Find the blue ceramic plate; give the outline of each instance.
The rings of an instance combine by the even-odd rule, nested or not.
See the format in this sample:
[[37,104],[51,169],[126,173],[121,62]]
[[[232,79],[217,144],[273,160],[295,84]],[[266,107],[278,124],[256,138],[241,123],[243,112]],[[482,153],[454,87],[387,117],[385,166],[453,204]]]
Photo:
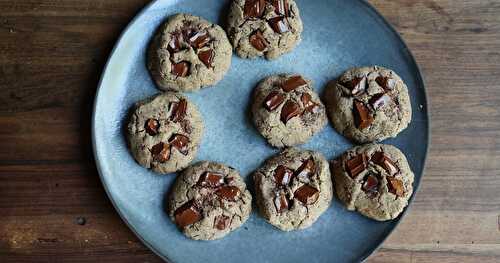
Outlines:
[[[170,15],[180,12],[192,13],[214,22],[223,22],[230,1],[214,0],[161,0],[152,2],[129,25],[116,45],[105,70],[96,96],[93,120],[93,142],[95,157],[104,187],[122,218],[144,243],[164,259],[173,262],[337,262],[351,262],[363,260],[375,250],[396,226],[400,219],[387,222],[375,222],[356,213],[347,211],[335,198],[330,207],[310,229],[288,233],[282,232],[268,224],[255,211],[242,227],[221,240],[208,242],[189,240],[180,233],[164,212],[164,198],[176,174],[161,176],[138,166],[128,151],[124,134],[127,112],[134,103],[158,92],[146,69],[146,53],[147,45],[158,25]],[[259,80],[268,75],[285,72],[298,72],[313,80],[317,91],[321,93],[326,83],[351,67],[377,64],[394,69],[408,84],[413,110],[413,120],[410,126],[395,139],[385,142],[398,146],[405,153],[416,176],[415,189],[417,189],[422,175],[428,145],[429,125],[424,84],[415,61],[401,38],[375,9],[363,0],[297,0],[304,24],[303,40],[292,53],[270,62],[263,59],[244,60],[233,55],[232,66],[224,79],[218,85],[188,95],[201,111],[206,128],[197,159],[218,161],[237,168],[246,179],[264,160],[278,151],[267,145],[252,125],[248,112],[251,91]],[[328,126],[302,147],[322,152],[329,160],[351,147],[351,143]]]

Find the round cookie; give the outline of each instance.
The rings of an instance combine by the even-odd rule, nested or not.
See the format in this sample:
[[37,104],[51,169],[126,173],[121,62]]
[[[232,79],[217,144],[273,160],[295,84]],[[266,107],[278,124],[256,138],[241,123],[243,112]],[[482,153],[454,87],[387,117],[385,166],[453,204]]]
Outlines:
[[370,67],[354,68],[347,71],[335,82],[331,82],[326,89],[325,96],[325,101],[332,123],[336,130],[348,138],[359,143],[379,141],[392,137],[396,137],[398,133],[405,129],[411,121],[412,111],[407,87],[403,81],[394,71],[377,66]]
[[292,51],[297,44],[301,41],[301,35],[303,28],[297,5],[294,0],[233,0],[230,8],[228,20],[228,35],[233,46],[239,57],[246,58],[252,58],[264,56],[268,59],[274,59],[288,52]]
[[252,197],[239,173],[234,169],[218,163],[204,161],[193,165],[187,168],[176,180],[171,190],[168,203],[168,213],[173,222],[178,226],[187,237],[197,240],[212,240],[221,238],[238,228],[248,219],[251,211],[251,203]]
[[316,133],[323,129],[327,122],[326,110],[318,95],[312,90],[312,82],[298,75],[293,75],[284,74],[269,77],[261,81],[254,91],[252,110],[253,120],[255,125],[258,130],[268,141],[272,146],[279,147],[292,146],[304,143],[308,140]]
[[320,153],[292,148],[289,148],[279,154],[267,160],[263,166],[256,171],[253,175],[255,186],[257,204],[262,215],[269,223],[284,231],[288,231],[307,228],[312,225],[329,206],[332,198],[332,185],[330,172],[328,163]]
[[149,60],[148,65],[151,75],[161,90],[194,91],[206,86],[213,85],[221,80],[230,67],[232,54],[232,48],[224,31],[220,26],[213,24],[202,18],[187,14],[178,14],[169,18],[161,27],[151,43],[148,53]]
[[200,143],[204,128],[201,116],[196,107],[196,106],[179,93],[171,92],[164,93],[137,103],[128,123],[127,134],[130,150],[134,158],[139,164],[156,172],[165,174],[177,171],[186,167],[195,157]]
[[380,144],[369,144],[352,148],[334,161],[332,166],[334,182],[335,187],[338,198],[344,203],[348,210],[357,211],[367,217],[380,221],[390,220],[396,218],[404,209],[408,205],[408,201],[412,194],[413,188],[414,175],[409,166],[405,156],[400,150],[393,146]]

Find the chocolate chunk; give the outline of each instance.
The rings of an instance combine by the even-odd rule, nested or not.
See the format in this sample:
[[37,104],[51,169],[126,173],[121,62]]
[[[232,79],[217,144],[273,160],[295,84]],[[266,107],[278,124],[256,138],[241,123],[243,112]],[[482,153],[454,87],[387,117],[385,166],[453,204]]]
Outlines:
[[377,84],[381,86],[386,92],[394,89],[396,83],[394,79],[387,77],[380,76],[376,78],[376,80]]
[[356,100],[354,102],[355,112],[354,110],[355,119],[355,123],[357,128],[362,130],[367,128],[370,127],[374,120],[369,111],[369,110],[363,102]]
[[288,1],[286,0],[273,0],[272,3],[274,7],[276,13],[280,15],[283,15],[287,17],[289,16],[289,8]]
[[260,30],[256,30],[249,38],[250,44],[256,49],[259,51],[261,51],[265,50],[267,46],[267,42],[264,37],[261,31]]
[[158,120],[154,119],[148,119],[145,123],[145,130],[150,136],[154,136],[154,135],[158,134],[158,130],[160,126],[160,124]]
[[188,137],[180,134],[175,134],[170,137],[169,142],[172,147],[177,149],[178,151],[184,155],[187,155],[188,153],[188,143],[190,142]]
[[170,119],[171,121],[176,122],[183,121],[186,115],[187,107],[187,101],[184,99],[180,99],[179,102],[171,102],[170,105],[171,114]]
[[161,142],[152,147],[151,150],[152,155],[154,160],[162,163],[168,161],[170,158],[170,153],[171,153],[169,144],[168,144]]
[[277,167],[274,172],[274,177],[277,185],[280,186],[285,186],[289,184],[293,175],[293,171],[290,169],[284,166],[281,165]]
[[186,61],[182,61],[178,63],[172,63],[171,69],[171,73],[177,76],[178,77],[185,77],[188,75],[190,67],[190,63]]
[[247,0],[245,1],[244,10],[244,17],[247,18],[256,18],[261,17],[265,9],[265,0]]
[[219,230],[225,230],[228,225],[229,221],[229,217],[228,217],[224,215],[220,215],[216,217],[214,221],[214,228],[218,229]]
[[292,100],[288,100],[285,104],[282,109],[280,118],[283,123],[285,124],[291,119],[294,117],[295,117],[302,113],[301,112],[300,106],[295,102]]
[[287,22],[285,18],[283,17],[275,17],[268,20],[269,25],[270,25],[274,32],[281,34],[289,31],[289,27]]
[[300,76],[292,76],[282,83],[281,87],[285,92],[289,92],[292,91],[301,86],[307,85],[307,82]]
[[301,101],[304,107],[305,111],[310,112],[317,112],[318,106],[318,104],[317,104],[312,101],[312,97],[311,95],[307,93],[303,93],[301,96]]
[[193,33],[188,40],[191,46],[192,46],[198,49],[203,47],[210,42],[210,37],[208,33],[204,31],[199,31],[194,33]]
[[362,187],[362,189],[366,192],[373,193],[377,193],[379,188],[378,186],[379,182],[379,181],[375,175],[371,174],[369,174],[365,179],[365,181]]
[[369,101],[373,108],[376,110],[385,105],[388,105],[390,101],[390,97],[387,95],[383,93],[381,93],[374,95]]
[[268,111],[272,111],[282,104],[285,98],[284,95],[277,91],[273,91],[265,98],[264,102],[264,106]]
[[346,162],[346,169],[351,178],[355,179],[358,175],[366,169],[367,165],[367,156],[363,153],[355,156]]
[[351,90],[351,94],[355,96],[361,95],[361,94],[365,92],[367,84],[366,78],[364,77],[356,77],[351,80],[343,83],[342,83],[344,86]]
[[378,165],[382,167],[392,176],[398,173],[399,170],[396,164],[383,152],[376,152],[371,156],[371,161]]
[[312,158],[308,158],[310,159],[305,160],[300,167],[296,170],[295,175],[298,177],[309,177],[315,173],[316,169],[314,161]]
[[210,187],[215,188],[220,186],[224,184],[224,177],[222,174],[214,172],[206,171],[200,177],[197,183],[197,185],[204,187]]
[[197,222],[201,220],[202,216],[199,210],[195,204],[194,200],[191,200],[176,209],[174,213],[176,224],[181,228],[183,228],[187,226]]
[[400,197],[404,196],[404,186],[402,181],[393,177],[387,177],[388,183],[388,191]]
[[223,186],[220,188],[215,192],[218,196],[227,200],[234,201],[236,200],[236,198],[240,191],[239,190],[236,186]]
[[211,68],[214,56],[214,52],[212,49],[208,49],[210,50],[201,51],[198,53],[198,57],[206,67]]
[[319,191],[315,188],[308,185],[303,185],[294,192],[294,197],[304,204],[309,205],[313,204],[318,200],[319,196]]
[[277,212],[280,213],[287,209],[288,209],[289,203],[288,205],[288,201],[284,193],[281,193],[277,195],[276,196],[274,199],[274,204]]
[[179,51],[181,48],[180,40],[181,36],[180,33],[174,33],[171,35],[171,39],[168,44],[167,49],[168,49],[170,53],[174,53]]

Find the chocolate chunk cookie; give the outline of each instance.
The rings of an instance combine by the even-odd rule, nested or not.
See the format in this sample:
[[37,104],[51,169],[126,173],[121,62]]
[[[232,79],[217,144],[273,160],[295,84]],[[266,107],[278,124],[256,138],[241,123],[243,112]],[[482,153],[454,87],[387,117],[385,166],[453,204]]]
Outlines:
[[278,155],[267,160],[264,165],[253,174],[254,178],[257,204],[262,215],[271,224],[284,231],[288,231],[307,228],[312,225],[329,206],[332,198],[332,185],[328,163],[323,156],[319,153],[311,151],[303,151],[293,148],[289,148]]
[[348,151],[336,160],[333,161],[333,172],[336,192],[339,199],[344,203],[348,210],[357,211],[367,217],[380,221],[390,220],[396,218],[408,204],[408,200],[412,196],[414,176],[403,153],[394,146],[378,144],[370,144],[356,147]]
[[268,141],[273,146],[278,147],[291,146],[304,143],[325,126],[327,122],[326,110],[318,95],[313,91],[311,81],[306,79],[299,75],[293,75],[283,74],[266,78],[255,88],[252,107],[253,120],[255,125],[258,130]]
[[194,91],[206,86],[213,85],[220,81],[229,68],[231,63],[232,51],[229,41],[223,29],[219,26],[211,23],[202,18],[186,14],[178,14],[169,18],[167,22],[162,25],[152,42],[148,54],[149,58],[148,65],[152,76],[161,90]]
[[201,116],[196,107],[181,94],[173,92],[166,92],[161,94],[137,103],[129,122],[127,132],[130,151],[137,162],[144,167],[159,173],[169,173],[177,171],[186,167],[195,158],[201,139],[204,127]]
[[254,58],[260,56],[264,56],[268,59],[274,59],[292,50],[300,42],[303,29],[302,23],[297,5],[294,0],[234,0],[230,8],[228,22],[228,35],[235,50],[238,55],[243,58]]
[[371,67],[355,68],[347,71],[336,81],[329,84],[325,93],[325,100],[332,123],[336,130],[351,140],[361,143],[376,141],[380,141],[391,137],[395,137],[408,126],[411,121],[412,111],[407,87],[403,81],[394,71],[377,66]]
[[187,168],[176,180],[170,192],[168,207],[168,213],[173,222],[178,226],[187,237],[197,240],[212,240],[221,238],[238,228],[248,219],[251,211],[251,203],[252,197],[239,173],[234,169],[218,163],[204,161],[193,165]]

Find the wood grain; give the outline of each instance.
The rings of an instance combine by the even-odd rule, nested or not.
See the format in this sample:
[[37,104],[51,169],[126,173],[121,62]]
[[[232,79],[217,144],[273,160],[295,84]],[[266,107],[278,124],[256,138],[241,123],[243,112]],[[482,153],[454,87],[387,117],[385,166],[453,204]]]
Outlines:
[[[142,245],[119,218],[105,195],[99,180],[91,152],[90,139],[90,125],[91,105],[101,70],[114,43],[126,24],[149,1],[143,0],[22,0],[0,0],[0,262],[160,262],[159,258]],[[401,32],[425,74],[432,115],[432,145],[422,186],[408,215],[379,251],[369,258],[368,262],[500,262],[500,104],[500,1],[486,0],[392,0],[372,0],[371,2]],[[84,226],[77,223],[79,216],[86,219]]]

